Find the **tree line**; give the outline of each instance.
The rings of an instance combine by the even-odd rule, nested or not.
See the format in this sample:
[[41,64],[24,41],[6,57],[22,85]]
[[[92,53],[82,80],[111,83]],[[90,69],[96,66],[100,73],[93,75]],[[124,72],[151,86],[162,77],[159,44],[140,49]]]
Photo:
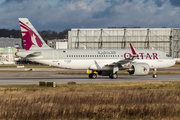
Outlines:
[[[46,42],[48,41],[46,40],[61,39],[67,39],[68,35],[68,31],[70,31],[70,29],[66,29],[63,31],[58,33],[58,32],[50,30],[46,30],[38,31],[38,32],[45,41]],[[5,29],[0,29],[0,37],[9,37],[18,38],[22,38],[22,35],[20,30],[11,29],[13,30]]]

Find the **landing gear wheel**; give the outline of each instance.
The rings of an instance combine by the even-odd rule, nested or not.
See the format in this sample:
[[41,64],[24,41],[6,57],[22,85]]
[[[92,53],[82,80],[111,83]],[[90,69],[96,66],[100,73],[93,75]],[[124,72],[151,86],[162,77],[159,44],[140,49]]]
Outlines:
[[153,78],[157,78],[158,76],[156,73],[157,69],[153,69]]
[[114,73],[115,74],[110,74],[109,77],[111,79],[115,79],[119,76],[118,75]]
[[158,76],[159,75],[155,74],[154,73],[153,78],[157,78]]
[[95,74],[89,74],[89,78],[92,79],[96,79],[97,77],[97,75]]

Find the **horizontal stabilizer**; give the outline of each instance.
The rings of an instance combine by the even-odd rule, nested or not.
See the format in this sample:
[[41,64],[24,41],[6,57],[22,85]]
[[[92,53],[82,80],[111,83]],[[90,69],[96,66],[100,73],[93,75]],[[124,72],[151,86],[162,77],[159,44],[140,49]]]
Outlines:
[[25,58],[35,57],[42,56],[42,53],[40,52],[36,52],[32,53],[26,56]]

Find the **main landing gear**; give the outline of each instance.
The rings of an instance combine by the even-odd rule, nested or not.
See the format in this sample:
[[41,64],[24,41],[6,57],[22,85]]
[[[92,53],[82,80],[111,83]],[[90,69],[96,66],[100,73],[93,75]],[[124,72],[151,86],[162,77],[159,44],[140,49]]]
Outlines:
[[157,78],[158,76],[156,73],[157,69],[153,69],[153,78]]
[[93,73],[91,73],[90,75],[89,73],[89,78],[92,79],[96,79],[97,78],[97,74]]
[[110,79],[116,79],[118,77],[117,72],[119,69],[118,67],[114,67],[112,72],[109,76]]
[[109,77],[111,79],[116,79],[118,77],[117,73],[112,73],[114,74],[110,74]]

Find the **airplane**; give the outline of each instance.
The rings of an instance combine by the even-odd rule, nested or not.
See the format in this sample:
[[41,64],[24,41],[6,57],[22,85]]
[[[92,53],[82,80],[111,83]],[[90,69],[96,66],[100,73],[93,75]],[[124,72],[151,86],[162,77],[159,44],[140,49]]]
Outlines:
[[152,49],[135,49],[130,42],[130,49],[74,49],[52,49],[47,45],[27,18],[19,18],[19,22],[23,38],[24,45],[25,47],[25,51],[20,51],[16,53],[17,56],[39,63],[62,68],[71,69],[86,69],[90,79],[94,79],[97,78],[97,75],[105,76],[109,76],[110,79],[115,79],[118,77],[117,72],[122,69],[127,71],[131,75],[137,76],[141,76],[148,75],[149,71],[153,69],[153,78],[158,78],[156,72],[158,68],[163,68],[172,66],[175,64],[175,60],[169,56],[166,52],[158,50]]

